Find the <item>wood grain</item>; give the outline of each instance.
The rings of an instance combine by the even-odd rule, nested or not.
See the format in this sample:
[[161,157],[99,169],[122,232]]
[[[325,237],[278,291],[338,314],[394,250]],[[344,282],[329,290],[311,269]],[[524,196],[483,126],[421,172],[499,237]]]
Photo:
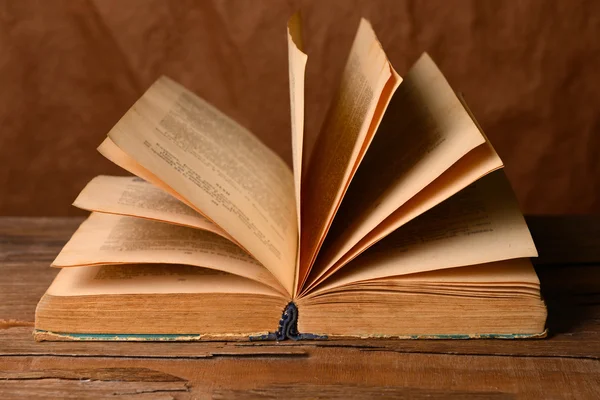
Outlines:
[[[3,398],[82,398],[155,399],[288,397],[293,398],[457,398],[494,399],[531,398],[600,398],[600,258],[597,247],[600,218],[536,217],[528,219],[544,262],[536,267],[549,310],[550,338],[541,340],[430,340],[363,340],[324,342],[241,343],[223,342],[184,343],[35,342],[31,336],[35,306],[56,273],[49,264],[81,221],[77,218],[0,218],[0,392]],[[568,262],[568,254],[578,255],[577,263]]]

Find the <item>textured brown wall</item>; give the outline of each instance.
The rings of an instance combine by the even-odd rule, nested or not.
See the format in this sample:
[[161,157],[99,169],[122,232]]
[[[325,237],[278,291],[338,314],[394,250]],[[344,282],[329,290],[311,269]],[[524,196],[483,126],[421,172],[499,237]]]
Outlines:
[[77,214],[69,204],[88,180],[99,173],[121,172],[94,151],[112,125],[157,77],[164,73],[184,84],[247,126],[289,162],[290,153],[285,22],[297,7],[304,14],[309,57],[307,105],[308,141],[311,145],[348,51],[360,16],[370,19],[394,66],[403,75],[422,51],[428,51],[447,76],[454,88],[462,92],[506,164],[506,170],[526,213],[569,213],[600,212],[600,0],[456,1],[198,1],[134,0],[58,1],[0,0],[0,215],[58,215]]

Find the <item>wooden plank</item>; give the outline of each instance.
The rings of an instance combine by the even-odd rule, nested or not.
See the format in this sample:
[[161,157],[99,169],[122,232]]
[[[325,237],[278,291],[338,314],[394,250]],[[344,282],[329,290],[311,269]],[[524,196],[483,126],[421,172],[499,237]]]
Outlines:
[[279,357],[302,357],[307,355],[306,351],[303,347],[271,346],[237,346],[235,342],[201,342],[197,343],[181,342],[91,342],[74,341],[56,342],[35,342],[32,337],[32,327],[12,327],[5,329],[0,329],[0,356],[38,356],[85,357],[119,357],[142,358],[165,358],[196,359],[228,356],[251,357],[262,357],[266,356]]
[[0,260],[5,261],[47,261],[53,258],[83,220],[83,218],[71,217],[30,218],[24,217],[0,217]]
[[83,219],[79,218],[25,218],[1,217],[0,222],[0,273],[2,277],[0,281],[0,326],[10,323],[14,324],[33,323],[33,312],[37,303],[59,270],[48,267],[52,261]]
[[[368,398],[372,397],[451,398],[471,396],[478,398],[572,398],[591,399],[600,397],[600,363],[596,360],[509,356],[488,357],[460,355],[412,354],[389,352],[367,352],[345,348],[310,348],[309,356],[292,360],[277,358],[245,358],[181,359],[82,358],[74,362],[70,358],[52,357],[12,357],[4,360],[3,371],[10,380],[0,379],[0,391],[15,390],[15,384],[24,389],[36,390],[36,384],[46,376],[44,371],[51,371],[47,379],[57,379],[65,391],[78,390],[81,384],[71,378],[81,376],[90,379],[90,371],[108,368],[130,370],[128,382],[135,382],[139,370],[148,377],[147,369],[186,381],[191,398],[230,398],[234,396],[313,398]],[[96,377],[96,387],[90,385],[89,392],[81,396],[97,397],[95,391],[106,390],[108,385],[117,393],[123,392],[123,382],[102,380],[107,378]],[[33,380],[30,371],[41,371]]]
[[558,333],[548,339],[536,340],[394,340],[379,339],[293,342],[211,342],[189,343],[101,342],[36,342],[31,339],[32,327],[17,327],[0,330],[0,357],[7,356],[113,357],[148,358],[172,358],[189,359],[210,358],[226,356],[253,357],[261,357],[268,356],[293,358],[304,357],[311,348],[351,348],[367,352],[379,352],[384,351],[402,353],[479,355],[484,356],[521,356],[532,357],[600,359],[600,341],[598,337],[598,323],[578,325],[576,332]]
[[189,398],[189,386],[187,380],[158,371],[146,368],[97,368],[93,369],[79,368],[74,370],[65,368],[53,369],[0,372],[0,389],[3,394],[3,398],[69,398],[78,399],[106,397],[121,399],[154,399],[158,398],[171,399],[178,394],[177,398]]

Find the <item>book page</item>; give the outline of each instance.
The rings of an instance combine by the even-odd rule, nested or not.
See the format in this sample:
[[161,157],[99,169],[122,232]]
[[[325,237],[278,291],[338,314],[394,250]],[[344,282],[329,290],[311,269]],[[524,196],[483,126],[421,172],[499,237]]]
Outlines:
[[228,233],[272,273],[291,294],[293,287],[298,235],[293,174],[283,161],[247,130],[200,98],[172,80],[162,77],[144,94],[110,132],[109,136],[114,143],[143,167],[167,184],[182,197]]
[[84,210],[139,217],[210,231],[231,240],[229,235],[219,227],[191,208],[169,194],[140,178],[136,177],[98,176],[89,182],[74,202],[73,205]]
[[92,213],[88,219],[82,224],[61,251],[52,264],[55,267],[69,267],[114,264],[180,264],[197,266],[226,272],[248,278],[284,292],[283,288],[273,275],[256,260],[230,241],[211,232],[139,218],[100,213]]
[[302,194],[302,230],[301,235],[299,285],[303,283],[312,265],[342,198],[354,173],[373,137],[391,97],[401,79],[392,68],[371,26],[366,20],[362,19],[352,46],[341,80],[340,86],[331,104],[315,146],[306,173],[303,177]]
[[132,265],[110,265],[83,267],[63,268],[59,273],[47,291],[49,295],[64,296],[104,295],[115,294],[166,294],[189,293],[227,293],[281,296],[279,292],[255,281],[220,271],[193,266],[181,265],[151,264],[136,264]]
[[[298,249],[300,245],[301,225],[301,191],[303,156],[304,120],[305,105],[304,107],[305,89],[305,72],[307,60],[307,56],[303,51],[302,29],[300,13],[295,13],[288,22],[288,32],[287,36],[288,44],[288,59],[289,81],[292,143],[292,153],[296,208],[298,231]],[[298,267],[299,259],[299,252],[297,252],[297,256],[294,281],[294,296],[297,290],[297,283],[299,276],[299,271]]]
[[168,193],[190,207],[201,213],[201,212],[185,199],[176,192],[169,186],[152,173],[143,167],[127,154],[120,149],[108,136],[97,149],[103,156],[115,164],[127,171],[150,183]]
[[431,271],[421,273],[404,275],[391,278],[382,278],[382,281],[391,281],[405,283],[420,283],[433,284],[441,286],[445,285],[468,286],[466,285],[479,286],[493,285],[497,286],[506,285],[517,285],[529,288],[537,288],[539,293],[540,281],[529,258],[516,258],[509,260],[504,260],[495,262],[455,268]]
[[392,214],[472,150],[487,141],[440,71],[428,55],[424,53],[405,77],[392,99],[377,133],[344,198],[322,250],[327,255],[317,261],[321,270],[326,269]]
[[407,224],[376,244],[351,262],[343,269],[326,280],[324,284],[335,281],[337,285],[373,279],[441,269],[458,267],[524,257],[536,257],[537,252],[529,231],[504,172],[500,170],[492,173],[474,183],[462,191]]
[[148,182],[164,191],[188,206],[189,207],[205,218],[220,230],[220,234],[243,248],[239,242],[217,225],[199,209],[159,178],[154,174],[142,166],[126,153],[122,150],[107,136],[97,149],[102,155],[115,164],[134,175]]
[[474,287],[477,286],[486,287],[493,286],[497,287],[508,286],[512,288],[519,286],[526,290],[532,288],[536,289],[539,296],[540,281],[531,262],[528,258],[515,258],[511,260],[505,260],[482,264],[477,264],[464,267],[441,269],[438,270],[378,279],[373,281],[368,281],[369,284],[379,282],[392,282],[402,284],[417,284],[425,286],[428,285],[441,287],[448,286]]
[[303,154],[304,122],[305,72],[307,60],[307,56],[303,51],[302,29],[300,13],[295,13],[288,22],[288,57],[289,79],[290,103],[291,112],[292,148],[293,169],[296,199],[297,215],[298,226],[300,226],[300,203],[302,172]]
[[489,142],[485,142],[471,151],[425,188],[395,211],[351,248],[346,242],[339,241],[337,248],[333,246],[324,248],[327,252],[323,254],[311,271],[310,286],[314,286],[338,270],[373,245],[413,219],[446,200],[482,177],[502,167],[503,163]]
[[338,291],[343,291],[347,288],[382,289],[388,288],[392,285],[402,286],[406,288],[432,287],[441,288],[455,288],[460,291],[470,288],[476,290],[491,291],[491,288],[505,288],[512,293],[533,293],[539,295],[540,282],[529,259],[525,258],[514,259],[454,268],[429,271],[383,278],[355,283],[349,283],[343,286],[337,284],[343,280],[344,270],[337,276],[310,293],[307,298],[314,297],[327,292]]

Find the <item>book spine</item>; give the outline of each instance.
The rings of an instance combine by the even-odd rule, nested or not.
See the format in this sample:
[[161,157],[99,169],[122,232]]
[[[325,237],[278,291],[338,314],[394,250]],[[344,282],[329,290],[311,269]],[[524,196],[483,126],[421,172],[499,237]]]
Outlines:
[[294,302],[289,302],[283,311],[281,319],[280,319],[278,328],[275,332],[271,332],[267,334],[258,336],[250,336],[249,341],[281,341],[289,339],[294,341],[303,340],[323,340],[327,339],[327,336],[307,333],[298,333],[298,308]]

